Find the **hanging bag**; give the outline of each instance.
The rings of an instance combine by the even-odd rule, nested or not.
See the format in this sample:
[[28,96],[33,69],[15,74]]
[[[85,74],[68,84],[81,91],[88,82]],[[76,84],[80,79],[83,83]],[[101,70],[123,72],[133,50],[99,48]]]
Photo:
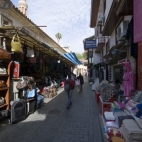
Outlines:
[[5,102],[3,97],[0,97],[0,106],[5,104],[3,103]]
[[11,51],[16,52],[21,52],[22,50],[21,49],[21,45],[19,37],[17,34],[15,34],[12,39],[11,44]]
[[34,50],[32,49],[27,49],[27,55],[25,56],[30,57],[34,57],[35,55],[34,54]]
[[10,60],[11,58],[11,54],[5,50],[4,49],[3,47],[0,47],[0,60]]

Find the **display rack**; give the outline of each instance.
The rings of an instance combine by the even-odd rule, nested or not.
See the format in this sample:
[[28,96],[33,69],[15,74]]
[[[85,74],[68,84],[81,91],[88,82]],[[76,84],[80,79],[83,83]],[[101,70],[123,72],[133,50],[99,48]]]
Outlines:
[[4,99],[4,104],[2,105],[0,105],[0,110],[9,110],[9,95],[10,81],[10,66],[9,62],[5,62],[4,60],[3,67],[6,68],[7,72],[7,74],[0,74],[0,80],[1,80],[5,81],[6,85],[5,87],[0,87],[0,97],[3,97]]

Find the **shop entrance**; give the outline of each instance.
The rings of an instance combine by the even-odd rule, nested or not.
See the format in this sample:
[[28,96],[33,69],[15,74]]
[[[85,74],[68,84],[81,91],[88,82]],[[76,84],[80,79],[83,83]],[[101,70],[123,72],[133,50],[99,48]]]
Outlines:
[[123,66],[121,65],[117,65],[113,67],[115,68],[113,69],[114,73],[114,82],[117,80],[119,80],[122,85],[123,77]]

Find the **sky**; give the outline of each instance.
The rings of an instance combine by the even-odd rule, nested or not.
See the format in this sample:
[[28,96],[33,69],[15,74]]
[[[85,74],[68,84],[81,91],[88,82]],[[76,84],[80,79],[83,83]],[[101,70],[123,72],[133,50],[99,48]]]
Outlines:
[[[84,51],[83,40],[88,37],[92,36],[94,33],[94,29],[89,27],[90,23],[90,18],[91,4],[91,0],[26,0],[28,4],[28,18],[32,20],[36,25],[41,26],[48,26],[41,29],[51,37],[51,38],[57,42],[58,42],[55,36],[56,33],[61,33],[62,37],[62,39],[58,43],[62,46],[70,46],[70,50],[73,52],[79,53],[83,53]],[[17,7],[18,7],[18,1],[20,0],[11,0],[13,4]]]

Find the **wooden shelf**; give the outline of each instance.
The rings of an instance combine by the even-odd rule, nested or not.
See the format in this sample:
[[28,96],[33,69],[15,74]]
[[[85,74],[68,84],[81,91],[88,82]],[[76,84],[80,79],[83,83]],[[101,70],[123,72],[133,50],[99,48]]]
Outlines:
[[9,104],[3,104],[5,105],[1,105],[0,108],[7,106]]
[[0,78],[2,76],[10,76],[7,74],[0,74]]
[[0,90],[5,90],[9,89],[9,87],[1,87]]

